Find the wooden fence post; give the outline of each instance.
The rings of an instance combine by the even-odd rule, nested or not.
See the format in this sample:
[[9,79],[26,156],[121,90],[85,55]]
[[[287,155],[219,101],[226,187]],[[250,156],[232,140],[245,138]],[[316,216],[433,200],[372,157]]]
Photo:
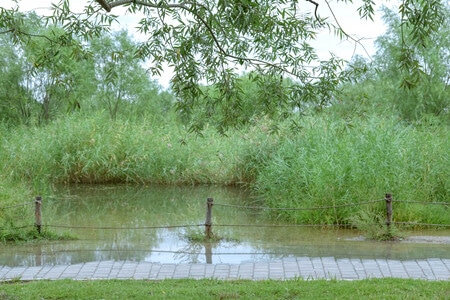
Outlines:
[[391,231],[392,217],[393,212],[392,207],[393,198],[392,200],[392,194],[388,193],[385,194],[386,208],[386,217],[387,233],[390,237],[392,235]]
[[206,218],[205,225],[205,235],[207,240],[211,239],[212,235],[212,214],[213,198],[207,198]]
[[35,201],[35,225],[39,234],[41,234],[41,224],[42,222],[41,217],[41,213],[42,197],[40,196],[36,196]]

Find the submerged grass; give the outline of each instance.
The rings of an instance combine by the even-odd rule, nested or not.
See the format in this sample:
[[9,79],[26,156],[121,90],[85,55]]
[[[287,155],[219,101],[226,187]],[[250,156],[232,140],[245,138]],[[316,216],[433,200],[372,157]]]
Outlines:
[[7,242],[27,242],[31,241],[36,242],[42,241],[71,240],[75,240],[76,238],[75,236],[67,233],[58,234],[50,230],[43,230],[39,233],[36,229],[31,226],[28,227],[18,228],[13,227],[9,228],[2,228],[2,232],[0,232],[0,242],[6,243]]
[[170,280],[156,281],[110,280],[76,281],[69,280],[53,281],[35,281],[27,283],[15,282],[8,284],[1,284],[0,299],[334,299],[438,299],[446,299],[450,298],[450,292],[447,281],[428,281],[405,279],[389,279],[371,279],[355,281],[320,280],[256,281],[241,280],[237,281],[226,281],[209,279],[199,280]]

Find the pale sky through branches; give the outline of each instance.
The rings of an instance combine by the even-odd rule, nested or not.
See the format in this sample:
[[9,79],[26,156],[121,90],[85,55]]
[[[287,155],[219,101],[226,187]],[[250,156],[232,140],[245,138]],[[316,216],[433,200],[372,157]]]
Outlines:
[[[360,55],[367,58],[374,54],[376,50],[374,46],[374,42],[377,37],[384,33],[386,28],[381,20],[381,13],[379,10],[382,5],[392,6],[398,1],[394,0],[391,1],[387,0],[377,1],[377,5],[375,9],[375,14],[374,21],[368,20],[361,20],[357,11],[358,6],[360,5],[359,1],[354,1],[356,4],[346,4],[342,1],[328,0],[328,6],[326,0],[315,0],[319,4],[318,11],[319,17],[324,17],[333,18],[330,7],[345,32],[361,43],[356,45],[354,40],[349,40],[341,41],[327,30],[324,30],[312,44],[316,49],[318,55],[321,60],[329,59],[331,52],[346,60],[350,60],[353,55]],[[143,40],[145,37],[138,34],[135,30],[138,21],[142,15],[133,15],[129,14],[125,15],[125,8],[118,7],[113,9],[112,13],[119,16],[120,25],[114,25],[112,29],[117,30],[125,28],[133,35],[136,40]],[[40,15],[46,15],[50,14],[51,3],[58,3],[54,0],[23,0],[19,2],[19,6],[22,11],[34,11]],[[71,1],[71,8],[75,11],[81,11],[88,1]],[[173,74],[169,72],[171,74],[165,74],[160,78],[156,78],[162,86],[168,87],[170,79]],[[306,13],[313,13],[315,6],[305,0],[304,8]],[[13,7],[15,3],[9,0],[1,0],[1,6],[5,8]]]

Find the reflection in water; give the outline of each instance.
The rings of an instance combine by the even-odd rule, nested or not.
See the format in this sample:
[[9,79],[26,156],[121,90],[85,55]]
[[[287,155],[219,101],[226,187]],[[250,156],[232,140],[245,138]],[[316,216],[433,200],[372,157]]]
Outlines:
[[206,243],[204,244],[205,250],[205,259],[207,264],[212,264],[212,245],[210,243]]
[[[246,261],[260,261],[292,256],[297,257],[321,257],[409,259],[437,257],[450,258],[450,244],[386,243],[355,240],[359,233],[355,231],[345,230],[326,230],[296,227],[242,227],[214,226],[214,224],[228,225],[233,224],[270,224],[263,214],[229,207],[215,206],[213,214],[213,233],[228,239],[215,243],[190,243],[185,237],[188,231],[197,230],[202,231],[205,218],[206,199],[213,196],[215,203],[241,205],[248,202],[249,195],[243,190],[215,187],[171,187],[89,186],[70,186],[58,189],[54,196],[43,200],[43,224],[65,226],[71,228],[51,227],[51,231],[69,232],[80,239],[73,241],[61,241],[3,245],[0,249],[0,265],[17,266],[32,266],[62,264],[72,264],[93,261],[115,260],[144,261],[167,263],[238,263]],[[172,225],[188,225],[192,227],[152,228]],[[449,231],[437,231],[432,234],[450,235]]]

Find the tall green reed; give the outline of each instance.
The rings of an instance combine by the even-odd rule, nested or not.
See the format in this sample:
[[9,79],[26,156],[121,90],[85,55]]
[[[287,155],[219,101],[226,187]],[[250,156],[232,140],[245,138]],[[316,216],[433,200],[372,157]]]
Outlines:
[[117,120],[112,123],[104,113],[80,118],[76,114],[57,120],[46,126],[35,128],[18,128],[2,141],[0,158],[4,163],[4,171],[15,181],[27,181],[35,184],[40,182],[59,183],[93,183],[120,182],[186,184],[234,184],[241,180],[233,168],[239,160],[240,150],[248,142],[236,135],[227,138],[221,137],[213,130],[207,130],[203,139],[177,129],[176,124],[155,123],[148,121],[130,122],[126,120]]
[[[419,128],[402,124],[393,119],[373,117],[348,121],[318,116],[302,119],[302,129],[298,134],[291,136],[282,142],[271,160],[259,173],[256,183],[257,189],[264,197],[265,203],[271,207],[286,207],[301,208],[355,204],[380,199],[388,192],[392,193],[396,199],[421,201],[425,202],[446,201],[450,198],[450,165],[449,160],[450,138],[448,128]],[[367,210],[377,214],[381,213],[384,207],[382,203],[323,210],[281,211],[275,216],[299,223],[332,224],[348,224],[350,219],[360,210]],[[428,207],[409,207],[395,209],[395,221],[406,221],[429,222],[433,219],[425,211],[436,210]],[[450,213],[439,221],[450,223]],[[446,209],[442,207],[437,210],[441,212]]]

